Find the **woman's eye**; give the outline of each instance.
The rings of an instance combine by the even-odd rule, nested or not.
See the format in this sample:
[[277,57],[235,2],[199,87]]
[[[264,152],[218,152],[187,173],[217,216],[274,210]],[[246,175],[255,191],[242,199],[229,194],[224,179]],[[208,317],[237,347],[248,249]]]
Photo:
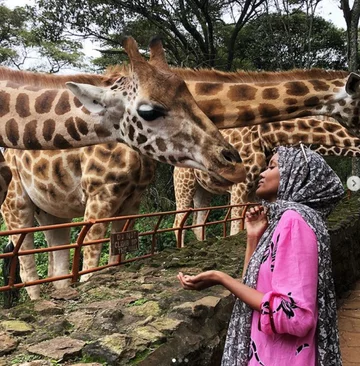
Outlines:
[[143,108],[139,108],[137,111],[140,117],[147,121],[152,121],[160,117],[164,117],[166,113],[162,110],[156,109]]

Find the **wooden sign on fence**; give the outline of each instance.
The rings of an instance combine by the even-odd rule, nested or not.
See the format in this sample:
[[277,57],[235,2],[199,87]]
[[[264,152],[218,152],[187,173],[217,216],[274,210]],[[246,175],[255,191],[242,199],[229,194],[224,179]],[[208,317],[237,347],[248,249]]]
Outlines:
[[136,229],[131,231],[127,231],[118,233],[112,233],[110,237],[111,249],[111,255],[119,255],[134,252],[138,250],[139,233]]

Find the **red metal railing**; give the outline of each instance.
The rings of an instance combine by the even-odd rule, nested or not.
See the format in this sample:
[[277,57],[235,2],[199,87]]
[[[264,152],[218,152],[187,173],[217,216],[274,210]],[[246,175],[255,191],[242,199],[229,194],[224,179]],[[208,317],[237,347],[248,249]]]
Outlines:
[[[78,281],[81,275],[98,271],[102,269],[127,263],[150,257],[154,255],[156,251],[157,238],[160,234],[174,231],[178,231],[178,246],[181,246],[181,239],[184,234],[184,231],[200,227],[202,228],[202,240],[205,236],[206,228],[213,225],[222,225],[223,229],[223,237],[226,237],[228,232],[227,224],[232,221],[240,220],[240,230],[244,230],[244,218],[246,210],[253,204],[249,203],[241,205],[219,206],[185,210],[116,217],[92,220],[85,222],[68,223],[20,229],[0,232],[0,236],[20,235],[13,251],[8,253],[0,254],[0,259],[11,258],[10,272],[8,285],[0,287],[0,292],[18,288],[67,279],[71,279],[73,283]],[[85,241],[86,235],[93,225],[101,223],[109,223],[122,220],[126,220],[121,232],[127,231],[131,223],[143,218],[149,218],[156,219],[153,230],[139,233],[139,237],[148,236],[152,235],[151,242],[151,248],[148,254],[135,257],[130,259],[124,260],[119,255],[116,262],[96,267],[86,270],[80,270],[81,251],[84,246],[105,243],[110,241],[108,237],[90,241]],[[65,249],[68,250],[74,249],[74,255],[72,261],[72,269],[71,273],[60,276],[49,277],[23,283],[15,283],[16,273],[16,258],[26,255],[32,255],[38,253],[51,252]],[[74,228],[80,226],[82,227],[75,243],[43,248],[24,250],[20,250],[23,242],[27,234],[41,231],[45,231],[66,228]],[[161,228],[161,223],[164,217],[178,214],[185,214],[179,226],[174,228]],[[203,222],[193,225],[185,225],[190,215],[200,211],[206,212]],[[208,222],[209,214],[215,210],[222,210],[226,211],[223,219]],[[231,218],[231,210],[236,207],[243,207],[242,215],[239,217]]]

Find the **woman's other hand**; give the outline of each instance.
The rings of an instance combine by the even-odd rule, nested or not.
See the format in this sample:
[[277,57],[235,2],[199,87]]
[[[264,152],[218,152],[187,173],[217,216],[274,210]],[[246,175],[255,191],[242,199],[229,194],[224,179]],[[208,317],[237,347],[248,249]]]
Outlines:
[[198,290],[198,291],[220,284],[219,279],[220,281],[219,271],[206,271],[194,276],[189,275],[185,275],[180,271],[177,277],[181,284],[184,289],[191,290]]
[[266,213],[266,209],[262,206],[254,206],[247,210],[247,211],[245,215],[245,221],[247,233],[248,237],[253,237],[260,238],[263,234],[268,226],[268,222]]

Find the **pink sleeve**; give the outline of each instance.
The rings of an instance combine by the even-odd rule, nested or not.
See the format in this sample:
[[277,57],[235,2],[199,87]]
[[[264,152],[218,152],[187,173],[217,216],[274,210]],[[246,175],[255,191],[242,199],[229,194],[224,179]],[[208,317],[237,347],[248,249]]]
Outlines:
[[310,329],[316,325],[317,303],[318,261],[317,239],[313,231],[299,214],[294,211],[286,211],[281,218],[273,236],[270,248],[270,259],[268,263],[270,267],[272,291],[265,294],[262,301],[259,322],[259,329],[265,333],[271,335],[275,333],[292,335],[302,337],[306,335]]

